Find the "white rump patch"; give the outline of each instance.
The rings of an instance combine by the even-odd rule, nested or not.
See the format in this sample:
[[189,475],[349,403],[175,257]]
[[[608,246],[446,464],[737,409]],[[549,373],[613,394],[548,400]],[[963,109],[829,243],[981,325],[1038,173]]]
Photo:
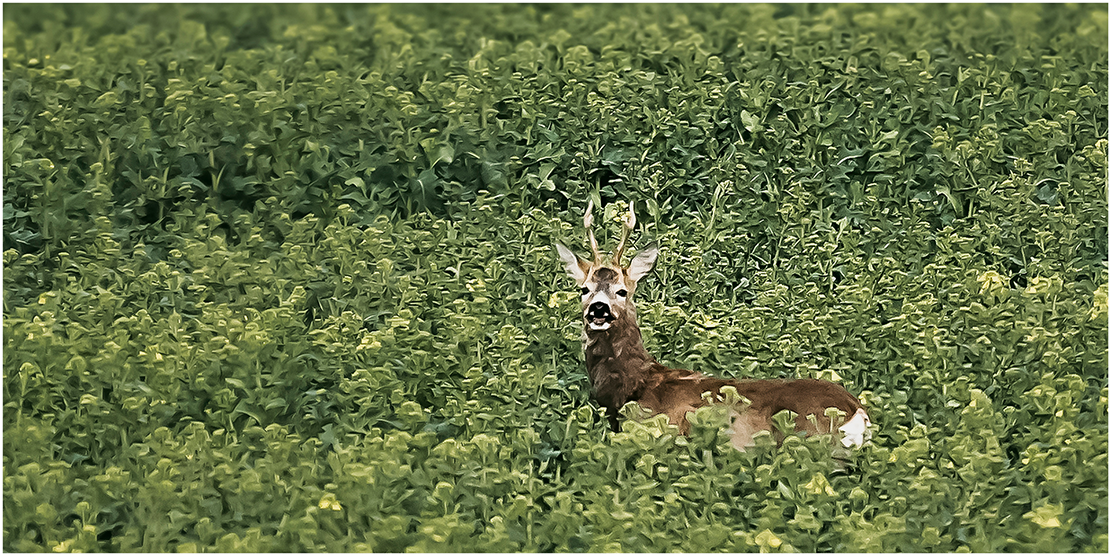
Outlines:
[[870,420],[864,409],[860,408],[852,418],[839,428],[843,435],[842,444],[847,448],[855,447],[859,448],[871,438],[871,431],[869,430]]

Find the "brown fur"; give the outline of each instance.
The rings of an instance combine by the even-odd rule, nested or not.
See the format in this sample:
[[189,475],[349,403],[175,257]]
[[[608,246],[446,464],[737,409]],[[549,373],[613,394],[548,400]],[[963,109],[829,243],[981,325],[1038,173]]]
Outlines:
[[[707,376],[697,372],[665,367],[645,350],[632,299],[637,283],[654,265],[658,250],[653,246],[637,254],[627,268],[620,266],[621,251],[636,219],[630,212],[621,245],[612,258],[612,264],[605,263],[589,230],[591,220],[589,207],[584,222],[588,230],[594,261],[580,259],[564,246],[556,245],[568,273],[584,290],[583,300],[584,320],[583,348],[594,399],[605,408],[612,427],[617,431],[619,408],[633,400],[653,414],[663,414],[685,434],[689,433],[688,413],[708,403],[702,396],[707,391],[719,397],[723,386],[733,386],[739,394],[752,402],[746,407],[737,407],[733,415],[734,445],[741,448],[752,443],[752,435],[760,431],[771,431],[779,441],[783,436],[773,429],[772,416],[785,409],[796,413],[795,430],[811,433],[827,433],[842,425],[863,407],[858,399],[838,384],[814,379],[782,380],[729,380]],[[603,323],[595,317],[593,327],[589,307],[599,301],[604,302],[612,318]],[[845,418],[832,424],[825,412],[831,406],[845,412]]]
[[[707,391],[719,396],[722,386],[733,386],[740,395],[750,400],[751,404],[743,413],[751,428],[758,430],[773,430],[772,416],[785,409],[797,413],[795,429],[812,433],[832,431],[825,409],[836,406],[850,418],[863,405],[841,386],[831,382],[812,379],[784,380],[730,380],[712,377],[688,370],[668,368],[661,364],[644,349],[640,331],[635,320],[635,312],[627,312],[624,318],[618,318],[610,329],[603,331],[587,331],[584,340],[586,362],[595,400],[606,409],[612,426],[617,430],[618,411],[626,402],[635,401],[653,414],[663,413],[686,435],[689,431],[686,413],[706,404],[702,394]],[[814,415],[817,427],[808,419],[808,415]]]

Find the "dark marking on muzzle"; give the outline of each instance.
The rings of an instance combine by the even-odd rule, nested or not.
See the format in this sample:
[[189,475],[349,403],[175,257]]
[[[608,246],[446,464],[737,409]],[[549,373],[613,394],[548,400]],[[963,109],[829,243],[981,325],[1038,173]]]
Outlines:
[[586,320],[587,320],[599,325],[615,320],[608,304],[599,301],[594,303],[589,306],[586,312]]

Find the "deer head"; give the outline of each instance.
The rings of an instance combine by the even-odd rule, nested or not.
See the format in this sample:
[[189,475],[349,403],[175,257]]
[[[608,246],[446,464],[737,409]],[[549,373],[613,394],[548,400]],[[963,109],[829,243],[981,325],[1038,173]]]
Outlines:
[[[651,270],[658,256],[658,247],[652,245],[633,256],[628,266],[621,266],[622,254],[635,224],[632,203],[624,222],[621,240],[615,252],[606,259],[600,250],[591,228],[593,206],[591,202],[583,219],[594,260],[581,259],[561,244],[555,245],[567,272],[581,288],[584,327],[583,352],[594,400],[605,408],[612,428],[619,431],[618,415],[625,403],[634,401],[651,414],[664,414],[684,435],[690,431],[689,412],[722,396],[723,387],[730,386],[747,402],[729,404],[734,446],[741,450],[752,444],[753,435],[760,431],[773,431],[773,417],[783,409],[797,413],[795,430],[810,433],[830,433],[836,426],[845,436],[841,441],[846,447],[867,441],[869,421],[867,413],[858,399],[838,384],[817,380],[736,380],[716,378],[690,370],[667,368],[645,351],[632,298],[638,281]],[[829,412],[831,408],[850,416],[849,420],[836,422]]]
[[631,201],[624,223],[621,240],[607,263],[600,250],[591,228],[593,220],[592,212],[593,205],[592,200],[588,205],[584,221],[593,257],[592,262],[581,258],[558,242],[555,246],[569,276],[573,278],[581,289],[584,324],[586,333],[607,331],[616,323],[635,324],[635,308],[631,299],[638,281],[652,269],[658,255],[658,248],[654,244],[635,255],[628,266],[621,266],[621,258],[630,234],[635,226],[636,220]]

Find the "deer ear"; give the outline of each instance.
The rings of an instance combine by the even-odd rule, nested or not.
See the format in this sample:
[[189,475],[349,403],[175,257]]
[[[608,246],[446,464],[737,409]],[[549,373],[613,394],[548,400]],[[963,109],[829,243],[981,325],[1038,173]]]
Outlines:
[[638,281],[652,269],[658,256],[659,252],[658,245],[654,243],[649,246],[635,255],[630,264],[627,270],[629,278],[634,282]]
[[556,243],[555,247],[559,255],[561,261],[564,263],[567,274],[575,280],[577,284],[582,285],[585,281],[589,265],[577,257],[571,250],[560,244]]

